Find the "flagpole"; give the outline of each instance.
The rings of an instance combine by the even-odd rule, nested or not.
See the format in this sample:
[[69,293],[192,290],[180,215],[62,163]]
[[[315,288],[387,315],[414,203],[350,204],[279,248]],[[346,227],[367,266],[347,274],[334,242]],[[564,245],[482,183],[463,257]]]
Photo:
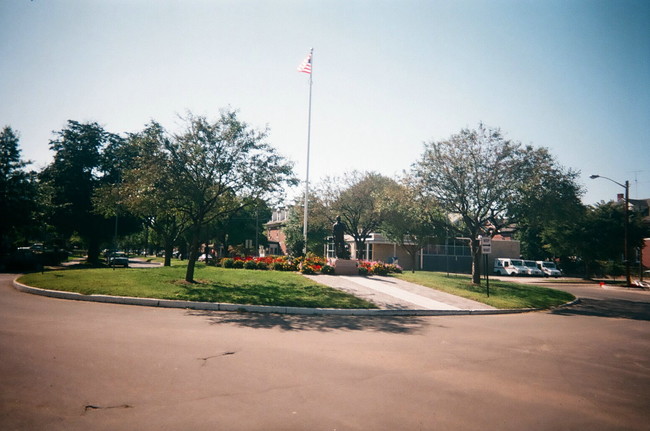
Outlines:
[[307,149],[306,168],[305,193],[304,196],[304,217],[303,226],[304,248],[303,250],[305,255],[307,254],[308,224],[308,210],[309,188],[309,179],[310,157],[310,148],[311,126],[311,117],[312,95],[312,90],[313,58],[313,47],[310,52],[311,69],[309,75],[309,94],[308,117]]

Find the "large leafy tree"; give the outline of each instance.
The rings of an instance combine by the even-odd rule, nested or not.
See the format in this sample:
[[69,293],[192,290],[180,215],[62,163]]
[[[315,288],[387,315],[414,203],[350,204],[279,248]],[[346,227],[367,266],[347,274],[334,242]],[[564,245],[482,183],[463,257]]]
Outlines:
[[[625,211],[624,202],[601,202],[595,205],[587,207],[581,217],[576,222],[566,226],[565,233],[569,239],[566,244],[570,248],[564,251],[573,256],[578,256],[584,265],[585,277],[589,277],[596,271],[599,261],[609,261],[619,263],[622,269],[624,262]],[[628,242],[630,250],[643,246],[643,239],[650,234],[650,227],[640,213],[632,211],[629,216],[628,237]]]
[[548,151],[530,146],[523,147],[520,143],[506,139],[499,129],[494,129],[481,124],[475,129],[464,129],[444,140],[425,143],[425,150],[420,160],[414,164],[414,175],[419,179],[422,192],[434,198],[448,214],[457,216],[456,233],[469,239],[473,258],[472,281],[476,284],[480,283],[480,257],[479,236],[488,235],[504,227],[535,220],[534,211],[554,199],[557,189],[554,185],[555,181],[567,182],[570,190],[561,196],[574,195],[578,188],[572,184],[575,175],[558,167],[553,159],[548,157]]
[[584,213],[584,206],[581,201],[582,190],[577,183],[578,172],[562,167],[546,148],[537,148],[527,147],[522,149],[522,167],[519,172],[520,178],[516,186],[518,189],[516,195],[520,197],[512,208],[509,218],[517,221],[517,237],[521,242],[521,251],[523,255],[536,260],[542,260],[547,258],[556,257],[552,250],[560,248],[570,240],[569,231],[561,227],[579,220]]
[[0,133],[0,255],[9,251],[16,242],[22,240],[29,232],[32,226],[33,214],[36,209],[35,205],[36,187],[33,175],[24,169],[29,163],[21,158],[18,135],[11,127],[5,126]]
[[339,215],[346,226],[346,233],[353,237],[357,253],[356,257],[360,259],[365,248],[365,244],[369,234],[378,231],[383,221],[380,202],[384,199],[383,190],[387,187],[396,183],[395,181],[378,173],[353,171],[342,178],[334,179],[330,178],[323,181],[321,193],[325,198],[325,203],[329,210],[330,223]]
[[55,138],[50,141],[50,147],[55,153],[53,162],[40,173],[40,180],[45,184],[48,191],[48,217],[51,224],[63,235],[69,236],[76,232],[85,242],[88,249],[88,261],[98,262],[101,242],[110,239],[113,232],[114,222],[97,212],[93,202],[93,194],[108,179],[104,177],[106,172],[102,152],[105,146],[121,140],[119,136],[106,132],[98,123],[82,123],[70,120],[65,128],[55,133]]
[[[254,254],[258,252],[258,246],[268,246],[268,240],[264,232],[262,224],[271,218],[272,212],[265,201],[261,200],[256,200],[249,203],[238,211],[230,214],[229,216],[217,219],[208,230],[208,237],[216,239],[214,245],[222,245],[227,252],[231,248],[239,250],[248,255]],[[247,246],[245,241],[250,241],[251,245]],[[206,243],[211,242],[206,239]]]
[[283,158],[266,141],[268,131],[257,131],[238,119],[235,110],[222,111],[217,121],[210,121],[202,116],[187,115],[185,130],[164,142],[167,164],[161,168],[161,174],[167,176],[172,207],[189,219],[191,236],[189,260],[185,280],[193,283],[195,263],[198,256],[202,231],[215,220],[226,217],[253,202],[284,190],[285,185],[295,184],[292,165]]
[[383,219],[380,230],[386,237],[400,246],[411,258],[412,270],[414,273],[417,265],[417,253],[433,238],[444,236],[448,221],[437,202],[429,196],[421,194],[408,178],[401,183],[390,184],[383,191],[383,197],[379,204],[383,215]]
[[120,160],[122,169],[118,170],[119,181],[103,188],[96,195],[98,201],[110,211],[120,207],[144,221],[145,225],[153,230],[162,241],[165,252],[164,266],[170,266],[173,247],[179,238],[189,226],[189,218],[175,207],[174,178],[167,170],[170,162],[169,155],[164,149],[171,139],[160,124],[151,121],[143,131],[129,135],[125,145],[109,147],[104,153],[113,155]]
[[[332,222],[329,216],[330,211],[325,205],[318,192],[310,194],[309,199],[308,237],[307,251],[319,255],[323,254],[324,247],[328,237],[332,235]],[[289,212],[284,230],[288,252],[292,255],[299,256],[303,254],[305,249],[304,244],[304,195],[291,207]]]

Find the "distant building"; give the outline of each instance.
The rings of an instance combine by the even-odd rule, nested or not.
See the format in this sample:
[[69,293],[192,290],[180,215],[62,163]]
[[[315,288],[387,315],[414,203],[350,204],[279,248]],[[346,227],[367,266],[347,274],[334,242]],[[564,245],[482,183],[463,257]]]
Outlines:
[[[462,273],[471,273],[472,259],[470,248],[466,240],[449,238],[446,244],[430,243],[418,252],[416,256],[416,269],[431,271]],[[404,270],[411,270],[413,265],[412,257],[400,246],[390,241],[379,233],[371,233],[366,240],[364,249],[361,254],[362,259],[390,263],[397,262]],[[494,258],[520,258],[520,242],[506,237],[496,236],[492,241],[492,252],[488,257],[488,266],[491,270]],[[356,256],[356,246],[352,237],[346,234],[346,241],[350,246],[352,256]]]
[[285,225],[289,214],[289,210],[285,208],[279,208],[274,211],[272,215],[272,219],[264,225],[266,229],[269,247],[267,254],[272,255],[287,255],[286,236],[283,229]]

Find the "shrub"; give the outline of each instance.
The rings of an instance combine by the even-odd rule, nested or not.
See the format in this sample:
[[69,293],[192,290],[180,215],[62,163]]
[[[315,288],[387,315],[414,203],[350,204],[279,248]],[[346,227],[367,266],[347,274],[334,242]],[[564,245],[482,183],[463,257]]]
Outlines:
[[235,268],[240,269],[244,267],[244,261],[242,260],[234,260],[233,264],[233,268]]
[[382,262],[374,262],[371,267],[372,274],[376,275],[383,276],[387,275],[389,271],[388,267]]
[[303,263],[300,268],[300,272],[303,274],[312,275],[316,274],[316,271],[314,267],[310,265],[306,264]]
[[248,260],[243,263],[244,270],[245,269],[250,269],[252,270],[257,269],[257,262],[253,260]]
[[288,262],[283,263],[283,270],[286,271],[296,271],[298,270],[298,266],[296,262],[290,261],[286,261]]
[[231,258],[223,258],[221,262],[221,266],[224,268],[233,268],[234,264],[234,260]]
[[259,260],[256,265],[258,270],[268,270],[268,265],[266,261]]
[[328,275],[336,273],[335,272],[335,268],[329,265],[324,265],[321,269],[321,273],[324,274]]
[[286,270],[284,268],[285,264],[282,262],[280,262],[276,261],[271,264],[271,269],[274,270],[278,271],[282,271]]
[[360,266],[359,265],[358,270],[359,275],[365,276],[368,275],[368,268],[364,266]]

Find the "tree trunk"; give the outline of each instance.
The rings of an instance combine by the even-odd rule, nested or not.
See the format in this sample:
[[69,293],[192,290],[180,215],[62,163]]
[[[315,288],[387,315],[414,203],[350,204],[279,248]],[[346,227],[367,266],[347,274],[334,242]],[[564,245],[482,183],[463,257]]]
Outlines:
[[199,246],[199,229],[195,229],[197,230],[192,234],[192,238],[190,246],[189,255],[189,259],[186,274],[185,281],[190,283],[194,283],[194,275],[195,265],[198,258]]
[[363,254],[365,251],[365,240],[362,241],[355,239],[356,251],[356,258],[359,260],[363,260]]
[[472,239],[471,242],[472,264],[472,283],[477,285],[481,285],[481,259],[482,255],[478,239]]
[[173,248],[174,244],[173,242],[174,241],[169,238],[165,238],[164,253],[164,266],[171,266],[171,260],[173,252]]
[[89,263],[96,264],[99,262],[100,248],[99,240],[92,234],[87,240],[88,249],[87,252],[87,260]]
[[416,268],[417,264],[417,251],[413,253],[408,253],[411,255],[412,261],[412,273],[415,273]]

